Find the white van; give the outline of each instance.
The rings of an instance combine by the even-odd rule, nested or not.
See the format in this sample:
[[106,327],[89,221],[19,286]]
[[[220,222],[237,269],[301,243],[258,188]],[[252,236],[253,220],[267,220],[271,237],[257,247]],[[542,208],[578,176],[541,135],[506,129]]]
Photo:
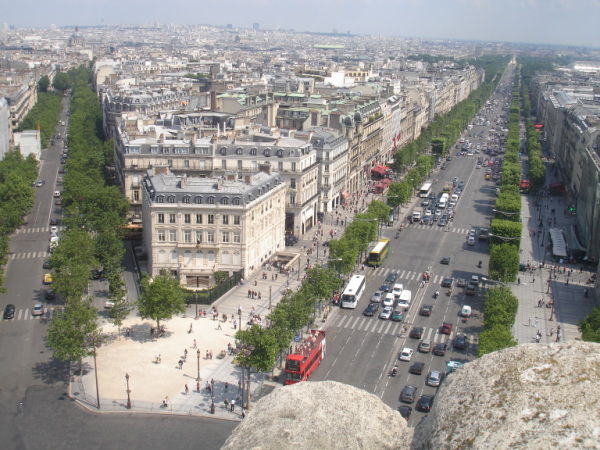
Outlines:
[[403,285],[401,284],[395,284],[393,287],[392,292],[394,296],[395,299],[399,299],[403,290]]
[[461,310],[460,315],[467,318],[471,316],[472,311],[470,306],[468,305],[463,305],[462,309]]
[[400,295],[398,302],[398,308],[404,308],[406,311],[409,307],[412,299],[412,292],[409,290],[403,290]]
[[57,198],[59,198],[61,196],[61,192],[59,191],[55,191],[54,193],[54,197]]

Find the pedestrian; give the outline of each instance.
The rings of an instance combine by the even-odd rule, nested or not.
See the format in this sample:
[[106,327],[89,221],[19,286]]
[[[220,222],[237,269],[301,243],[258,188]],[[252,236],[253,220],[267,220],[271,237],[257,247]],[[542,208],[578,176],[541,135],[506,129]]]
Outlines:
[[240,417],[245,418],[245,410],[242,406],[241,415],[242,416]]
[[206,354],[205,359],[209,359],[209,350],[206,350]]
[[237,320],[235,320],[234,319],[233,324],[234,329],[237,329]]
[[528,320],[528,326],[531,326],[531,316]]
[[553,336],[554,332],[554,330],[555,329],[551,328],[549,334],[551,336]]
[[200,384],[198,381],[196,387],[196,392],[199,393],[200,393]]
[[195,338],[193,341],[193,348],[196,349],[197,347],[197,342]]
[[188,334],[191,334],[193,331],[193,324],[190,324],[190,327],[188,331]]
[[559,330],[557,333],[556,342],[559,342],[561,337],[561,333]]
[[567,278],[566,280],[566,284],[568,287],[569,283],[569,278]]
[[521,281],[519,276],[518,279],[519,280],[517,280],[519,285],[520,285]]
[[180,371],[181,369],[182,371],[183,362],[184,361],[180,359],[178,363]]
[[169,398],[167,395],[163,400],[163,407],[166,408],[168,407],[169,399]]
[[209,359],[213,359],[213,354],[212,350],[210,350],[209,355]]
[[228,382],[225,382],[225,386],[224,384],[225,390],[227,390],[229,385],[228,386]]
[[222,330],[221,324],[220,320],[218,323],[217,330]]
[[187,384],[185,384],[184,390],[185,388],[185,393],[186,395],[189,394],[189,389]]
[[538,318],[536,316],[535,321],[534,327],[537,327],[538,326],[538,322],[539,322]]
[[224,400],[224,404],[226,409],[228,409],[229,405],[229,401],[227,397]]
[[235,408],[235,399],[232,399],[230,403],[230,408],[231,412],[233,412]]

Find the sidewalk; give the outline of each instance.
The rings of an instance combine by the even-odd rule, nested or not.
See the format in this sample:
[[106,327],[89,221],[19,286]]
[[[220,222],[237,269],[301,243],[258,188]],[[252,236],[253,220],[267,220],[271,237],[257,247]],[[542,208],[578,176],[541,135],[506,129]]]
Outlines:
[[[519,272],[520,282],[511,286],[513,292],[519,299],[519,306],[513,332],[518,344],[536,342],[536,334],[539,329],[542,336],[539,342],[548,343],[557,341],[557,332],[559,325],[562,334],[561,341],[579,339],[580,335],[577,325],[579,321],[592,312],[594,305],[593,290],[588,288],[589,298],[584,297],[585,283],[592,273],[586,270],[581,271],[581,265],[555,262],[552,258],[548,230],[550,222],[553,228],[561,228],[566,232],[572,225],[572,216],[563,214],[568,202],[566,197],[540,196],[540,206],[535,205],[535,198],[531,195],[522,195],[522,220],[523,226],[521,263],[545,267],[529,272]],[[547,305],[554,300],[554,308],[538,307],[540,299]],[[551,170],[547,170],[547,184],[555,181]],[[566,269],[565,274],[554,269],[559,267]],[[523,157],[524,174],[527,163],[526,157]],[[547,228],[541,232],[540,223]],[[535,235],[530,231],[535,229]]]

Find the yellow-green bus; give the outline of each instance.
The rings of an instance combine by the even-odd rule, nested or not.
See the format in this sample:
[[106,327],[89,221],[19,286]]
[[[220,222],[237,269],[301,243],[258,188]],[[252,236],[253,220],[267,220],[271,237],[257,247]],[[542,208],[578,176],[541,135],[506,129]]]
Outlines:
[[389,239],[380,239],[378,242],[369,254],[367,264],[371,266],[377,267],[381,265],[386,257],[389,251]]

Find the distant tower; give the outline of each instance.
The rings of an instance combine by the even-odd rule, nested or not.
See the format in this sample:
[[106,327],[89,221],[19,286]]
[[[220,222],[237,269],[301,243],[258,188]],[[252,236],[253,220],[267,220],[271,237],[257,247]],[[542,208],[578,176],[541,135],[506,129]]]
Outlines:
[[253,23],[253,29],[256,30],[260,30],[260,24],[258,23]]
[[69,40],[69,46],[72,47],[80,47],[84,46],[84,40],[83,35],[79,33],[78,28],[78,26],[76,26],[75,31],[71,36]]

